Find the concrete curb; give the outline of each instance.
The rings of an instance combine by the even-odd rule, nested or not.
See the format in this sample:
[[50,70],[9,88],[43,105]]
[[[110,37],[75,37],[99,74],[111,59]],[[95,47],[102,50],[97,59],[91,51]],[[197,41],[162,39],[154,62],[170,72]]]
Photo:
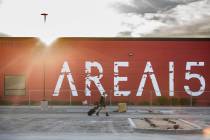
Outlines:
[[130,117],[129,119],[128,117],[128,121],[131,127],[135,129],[136,129],[136,125],[135,124]]
[[195,129],[187,130],[169,130],[153,129],[145,129],[137,128],[133,120],[131,119],[133,118],[128,118],[128,121],[131,127],[135,132],[144,133],[163,134],[171,134],[175,135],[180,134],[202,134],[203,129],[199,126],[193,123],[189,122],[185,120],[179,119],[180,120],[186,123],[195,127]]

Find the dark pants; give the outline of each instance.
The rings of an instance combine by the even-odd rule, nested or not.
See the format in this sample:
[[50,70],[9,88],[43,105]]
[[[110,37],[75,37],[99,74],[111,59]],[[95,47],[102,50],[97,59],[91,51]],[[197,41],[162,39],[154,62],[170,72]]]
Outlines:
[[105,111],[107,115],[108,113],[108,112],[106,108],[106,105],[99,105],[99,108],[96,114],[99,115],[100,112],[103,108]]

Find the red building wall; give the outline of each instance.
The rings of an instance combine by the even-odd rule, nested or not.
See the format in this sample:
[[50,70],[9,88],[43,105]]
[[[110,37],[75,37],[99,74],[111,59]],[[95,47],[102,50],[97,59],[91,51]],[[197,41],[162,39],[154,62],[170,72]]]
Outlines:
[[[103,76],[100,80],[101,85],[103,86],[107,94],[107,101],[114,103],[124,101],[135,104],[139,104],[147,102],[151,103],[151,99],[154,103],[161,97],[157,97],[155,92],[149,74],[151,73],[146,73],[147,77],[143,92],[141,96],[136,96],[147,62],[151,63],[162,97],[169,99],[175,98],[179,99],[184,98],[191,99],[190,95],[186,93],[184,86],[188,85],[192,91],[198,91],[202,84],[195,77],[189,80],[185,80],[186,72],[197,73],[205,79],[205,91],[199,96],[193,96],[192,98],[196,101],[196,105],[210,105],[210,50],[210,39],[125,39],[121,38],[117,39],[112,38],[61,38],[55,41],[54,43],[47,47],[39,39],[33,38],[0,38],[0,101],[10,101],[14,103],[31,102],[39,101],[45,99],[53,102],[80,103],[85,100],[87,100],[89,104],[95,102],[99,99],[100,93],[95,84],[91,81],[91,96],[85,96],[85,83],[87,76],[87,74],[85,70],[86,62],[97,62],[102,66],[103,72]],[[8,96],[4,95],[4,76],[7,75],[20,75],[18,74],[26,75],[26,95],[22,96]],[[58,96],[53,96],[54,91],[64,62],[67,62],[71,72],[78,95],[73,97],[69,84],[66,73]],[[120,91],[131,91],[130,96],[114,96],[114,62],[119,62],[127,62],[129,66],[123,67],[119,67],[119,71],[118,76],[123,77],[127,77],[127,81],[119,82]],[[169,62],[174,62],[174,96],[170,97],[169,94]],[[204,66],[193,66],[190,71],[186,70],[186,64],[190,62],[204,62]],[[92,67],[90,76],[99,75],[99,71],[96,67]]]

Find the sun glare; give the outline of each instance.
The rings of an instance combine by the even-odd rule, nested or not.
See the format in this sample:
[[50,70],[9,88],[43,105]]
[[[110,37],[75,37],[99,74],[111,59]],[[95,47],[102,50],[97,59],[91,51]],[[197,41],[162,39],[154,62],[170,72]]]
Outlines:
[[44,43],[46,47],[50,47],[50,46],[56,39],[56,37],[46,36],[42,36],[38,38],[42,41],[40,42],[43,42]]

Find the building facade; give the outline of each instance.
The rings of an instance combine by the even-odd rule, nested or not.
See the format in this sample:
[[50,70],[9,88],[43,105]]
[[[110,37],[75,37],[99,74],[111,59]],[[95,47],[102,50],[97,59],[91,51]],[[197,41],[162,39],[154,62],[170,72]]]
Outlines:
[[40,101],[45,100],[52,104],[79,104],[86,103],[91,104],[95,103],[99,100],[100,94],[107,93],[107,103],[112,104],[120,102],[126,102],[137,105],[187,105],[206,106],[210,105],[210,39],[186,39],[128,38],[60,38],[56,40],[50,45],[46,45],[37,38],[16,38],[4,37],[0,39],[0,100],[1,104],[38,104]]

